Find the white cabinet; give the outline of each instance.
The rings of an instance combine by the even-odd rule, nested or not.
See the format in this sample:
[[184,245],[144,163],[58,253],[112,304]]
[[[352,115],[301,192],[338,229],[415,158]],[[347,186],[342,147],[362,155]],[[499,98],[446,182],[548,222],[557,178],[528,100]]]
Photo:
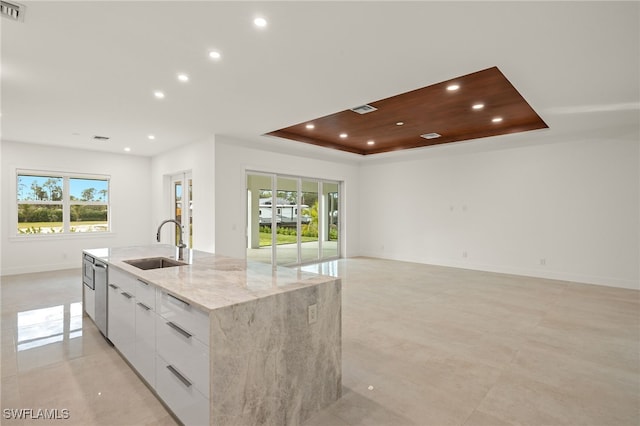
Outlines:
[[155,296],[155,286],[152,285],[142,280],[137,279],[135,284],[136,294],[135,331],[135,358],[131,361],[134,366],[146,381],[153,387],[155,386],[156,329]]
[[201,310],[189,303],[167,292],[158,289],[156,295],[156,303],[158,315],[173,323],[178,325],[184,329],[189,331],[195,338],[203,343],[208,347],[210,338],[209,319],[208,313]]
[[157,334],[157,352],[167,363],[176,367],[207,399],[209,395],[209,348],[200,341],[196,339],[190,331],[175,323],[167,320],[161,316],[157,316],[157,322],[156,326]]
[[209,389],[210,385],[209,362],[209,317],[207,313],[149,283],[135,277],[116,268],[110,268],[108,292],[109,298],[109,319],[108,323],[109,337],[113,344],[185,425],[201,425],[209,423]]
[[154,285],[150,284],[145,281],[140,279],[136,279],[136,291],[135,289],[136,298],[138,301],[143,303],[150,308],[155,312],[155,308],[156,288]]
[[162,357],[158,355],[156,361],[156,392],[185,426],[196,425],[209,425],[209,400],[202,395],[194,386],[188,377],[175,366],[165,361]]
[[137,301],[135,315],[135,358],[131,361],[133,365],[147,382],[153,387],[155,386],[155,371],[156,335],[155,331],[156,315],[151,307],[142,302]]
[[167,404],[186,425],[209,423],[209,389],[210,385],[209,362],[209,319],[208,314],[186,302],[158,288],[156,294],[156,306],[158,311],[156,327],[157,339],[157,353],[156,364],[157,392]]
[[111,341],[116,347],[127,359],[131,361],[135,355],[135,283],[132,277],[112,267],[109,274],[108,295],[108,336]]

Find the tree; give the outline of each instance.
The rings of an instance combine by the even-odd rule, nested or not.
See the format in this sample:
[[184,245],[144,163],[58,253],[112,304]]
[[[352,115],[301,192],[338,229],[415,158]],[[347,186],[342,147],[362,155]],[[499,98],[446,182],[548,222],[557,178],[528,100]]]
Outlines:
[[34,181],[31,185],[31,189],[35,200],[46,200],[48,199],[48,195],[46,191],[44,191],[43,187],[39,185],[38,184],[38,183]]
[[98,192],[99,194],[99,201],[105,201],[108,193],[109,192],[105,189],[103,189]]
[[18,199],[20,200],[24,200],[26,196],[24,193],[26,189],[26,184],[22,183],[20,180],[21,177],[19,175],[18,192]]
[[302,227],[302,236],[317,237],[318,235],[318,201],[316,200],[312,207],[304,210],[303,214],[311,216],[308,223]]
[[49,200],[54,201],[58,201],[62,200],[62,189],[59,184],[59,180],[54,178],[49,178],[44,182],[43,187],[48,190],[48,194]]
[[81,194],[83,202],[84,201],[93,201],[95,196],[95,192],[96,192],[95,188],[86,188],[88,189],[84,189]]

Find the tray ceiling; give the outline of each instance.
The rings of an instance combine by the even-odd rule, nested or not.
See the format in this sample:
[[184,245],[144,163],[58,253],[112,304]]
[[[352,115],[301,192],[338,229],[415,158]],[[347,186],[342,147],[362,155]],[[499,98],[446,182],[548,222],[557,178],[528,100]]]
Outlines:
[[[322,117],[316,118],[268,133],[268,135],[364,155],[474,139],[545,128],[547,125],[497,67],[487,69],[380,100]],[[364,110],[365,114],[356,111]]]

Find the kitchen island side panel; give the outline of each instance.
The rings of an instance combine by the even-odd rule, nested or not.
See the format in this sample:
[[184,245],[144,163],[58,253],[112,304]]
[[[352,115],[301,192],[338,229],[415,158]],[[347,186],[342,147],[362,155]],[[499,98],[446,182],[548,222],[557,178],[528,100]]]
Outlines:
[[[211,326],[211,424],[216,426],[247,424],[282,425],[298,425],[315,413],[340,398],[342,385],[341,362],[341,283],[340,278],[315,285],[214,310],[210,312]],[[308,307],[317,303],[317,321],[309,322]]]

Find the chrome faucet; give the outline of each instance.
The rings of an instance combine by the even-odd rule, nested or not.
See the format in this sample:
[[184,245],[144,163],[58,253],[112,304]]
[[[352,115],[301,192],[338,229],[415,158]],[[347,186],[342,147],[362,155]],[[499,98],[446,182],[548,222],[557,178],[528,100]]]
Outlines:
[[177,260],[184,260],[183,250],[186,246],[183,241],[183,227],[179,221],[173,219],[169,219],[163,221],[159,226],[157,232],[157,242],[160,242],[160,234],[162,226],[167,223],[172,222],[180,229],[179,240],[177,244],[178,253]]

